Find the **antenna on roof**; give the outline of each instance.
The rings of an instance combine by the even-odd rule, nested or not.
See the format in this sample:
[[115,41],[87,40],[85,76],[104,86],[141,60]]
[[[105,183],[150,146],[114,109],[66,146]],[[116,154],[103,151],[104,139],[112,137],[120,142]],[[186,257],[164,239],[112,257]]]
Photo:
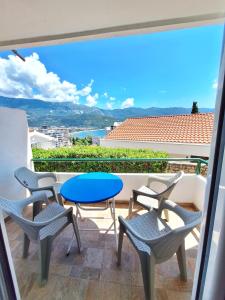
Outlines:
[[25,62],[25,58],[18,53],[17,50],[10,50],[23,61]]

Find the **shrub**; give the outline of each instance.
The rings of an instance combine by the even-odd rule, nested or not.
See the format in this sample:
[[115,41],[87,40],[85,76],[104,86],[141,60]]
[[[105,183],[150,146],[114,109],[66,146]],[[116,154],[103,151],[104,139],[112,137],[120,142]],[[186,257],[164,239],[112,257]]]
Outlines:
[[73,137],[72,140],[72,144],[77,146],[81,146],[83,145],[85,146],[92,145],[92,137],[90,136],[88,136],[84,138]]
[[[41,171],[71,172],[93,172],[98,171],[120,173],[133,173],[164,172],[167,166],[167,162],[163,161],[152,162],[128,161],[117,162],[113,161],[92,162],[88,161],[81,162],[65,161],[50,162],[52,161],[40,162],[34,162],[36,172],[37,171]],[[75,146],[70,148],[58,148],[46,150],[42,149],[33,149],[33,158],[81,158],[151,158],[165,158],[169,156],[164,152],[141,149],[108,148],[97,146]]]

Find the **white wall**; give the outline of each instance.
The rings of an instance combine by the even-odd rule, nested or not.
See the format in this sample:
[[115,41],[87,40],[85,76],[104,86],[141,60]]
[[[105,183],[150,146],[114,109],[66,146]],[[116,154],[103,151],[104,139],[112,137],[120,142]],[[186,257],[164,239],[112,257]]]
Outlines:
[[[177,184],[170,197],[170,199],[178,203],[194,203],[198,209],[202,210],[203,206],[205,189],[206,183],[206,179],[200,175],[190,174],[185,174],[181,181]],[[116,200],[125,200],[129,201],[132,194],[132,189],[137,189],[143,185],[147,185],[148,174],[142,174],[129,173],[125,174],[115,174],[120,176],[122,180],[124,185],[123,189],[120,194],[115,197]],[[74,176],[81,173],[62,173],[58,172],[54,174],[56,174],[58,182],[62,183]],[[156,174],[159,176],[164,178],[168,178],[174,174],[168,174],[162,173],[164,174]]]
[[143,149],[151,149],[153,150],[164,151],[170,154],[170,156],[175,157],[179,156],[182,157],[193,155],[198,156],[202,156],[209,157],[210,151],[210,144],[195,144],[175,143],[171,143],[149,142],[137,142],[133,141],[115,140],[100,139],[100,145],[105,147],[116,148],[122,148]]
[[11,199],[16,199],[25,197],[26,195],[25,189],[21,187],[21,186],[14,177],[14,170],[19,167],[24,166],[28,166],[31,158],[31,149],[29,140],[28,135],[28,126],[27,121],[26,114],[23,110],[4,108],[0,107],[0,174],[0,196]]
[[55,148],[56,146],[56,139],[53,138],[45,135],[44,134],[36,133],[36,131],[30,133],[29,132],[30,142],[32,146],[33,147],[47,149]]

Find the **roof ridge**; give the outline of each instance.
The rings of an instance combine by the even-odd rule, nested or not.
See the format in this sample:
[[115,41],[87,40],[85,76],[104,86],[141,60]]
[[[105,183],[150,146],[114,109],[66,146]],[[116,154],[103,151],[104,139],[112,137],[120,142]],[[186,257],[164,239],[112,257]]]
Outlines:
[[125,121],[129,119],[137,119],[152,118],[168,117],[188,116],[204,115],[214,115],[214,112],[205,112],[207,113],[203,113],[191,114],[192,113],[188,114],[176,114],[172,115],[174,114],[168,115],[160,115],[156,116],[154,115],[150,115],[139,117],[130,117],[126,118],[126,120]]

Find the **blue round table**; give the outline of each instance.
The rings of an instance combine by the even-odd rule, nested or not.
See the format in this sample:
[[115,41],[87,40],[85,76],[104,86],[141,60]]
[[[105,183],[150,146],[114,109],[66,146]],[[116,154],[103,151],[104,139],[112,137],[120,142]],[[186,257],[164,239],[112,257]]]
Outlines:
[[[123,183],[121,179],[117,176],[109,173],[97,172],[92,172],[78,175],[66,181],[62,186],[60,190],[60,193],[65,200],[70,201],[75,203],[77,210],[76,216],[81,215],[79,209],[88,210],[105,210],[110,208],[111,216],[113,221],[109,228],[106,230],[106,234],[113,226],[114,228],[116,242],[117,247],[117,231],[116,226],[115,205],[115,201],[114,197],[119,194],[123,187]],[[83,204],[91,204],[106,201],[106,208],[85,208],[80,205]],[[73,240],[72,238],[67,251],[67,255],[69,255]],[[110,202],[109,199],[113,199]]]
[[121,179],[117,176],[109,173],[97,172],[88,173],[79,175],[72,178],[66,181],[62,186],[60,192],[64,199],[73,202],[83,204],[88,204],[100,202],[110,199],[117,195],[121,191],[123,187],[123,183]]

